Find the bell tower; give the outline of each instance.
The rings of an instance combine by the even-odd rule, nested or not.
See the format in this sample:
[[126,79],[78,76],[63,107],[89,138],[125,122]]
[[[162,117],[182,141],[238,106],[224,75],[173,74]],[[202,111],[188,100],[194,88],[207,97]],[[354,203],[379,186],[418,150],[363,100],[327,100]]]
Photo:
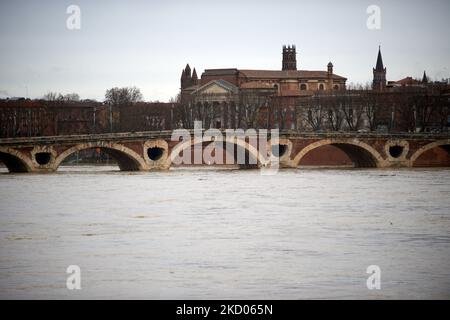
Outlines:
[[379,46],[379,49],[377,59],[376,66],[373,70],[373,78],[372,89],[374,90],[381,91],[385,90],[386,86],[386,68],[384,67],[381,53],[381,49]]
[[282,58],[283,56],[282,65],[282,70],[297,70],[296,55],[296,49],[295,45],[289,46],[284,45],[283,47]]

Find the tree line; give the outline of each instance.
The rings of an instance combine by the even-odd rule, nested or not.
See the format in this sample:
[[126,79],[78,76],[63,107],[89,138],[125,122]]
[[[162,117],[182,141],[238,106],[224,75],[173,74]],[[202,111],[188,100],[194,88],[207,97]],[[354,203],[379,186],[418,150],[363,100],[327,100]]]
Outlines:
[[[107,104],[116,106],[123,105],[130,105],[139,102],[143,102],[143,96],[139,88],[134,86],[132,87],[114,87],[106,90],[104,102]],[[54,91],[50,91],[41,98],[46,101],[74,102],[79,102],[80,98],[79,94],[75,93],[62,94]]]
[[349,90],[330,94],[318,94],[300,101],[297,107],[303,116],[303,126],[315,131],[391,131],[414,132],[437,131],[446,131],[449,125],[450,118],[449,97],[441,90],[405,90],[389,92],[375,92],[371,90]]
[[336,91],[319,91],[312,96],[302,97],[280,97],[275,93],[249,91],[236,94],[222,95],[207,94],[191,97],[185,100],[178,98],[176,110],[177,127],[192,128],[195,120],[202,121],[204,128],[214,127],[229,128],[268,128],[293,129],[303,131],[398,131],[409,132],[446,131],[450,123],[449,95],[441,88],[432,88],[403,88],[402,90],[379,92],[367,89],[360,89]]
[[360,89],[318,92],[312,96],[302,97],[280,97],[272,90],[242,90],[234,94],[220,95],[212,94],[192,95],[187,98],[179,95],[168,103],[152,103],[144,102],[140,90],[135,87],[116,88],[107,89],[103,103],[90,100],[81,100],[76,93],[65,95],[51,92],[45,96],[45,100],[32,100],[26,99],[16,101],[0,100],[0,136],[5,137],[68,134],[85,134],[115,132],[170,130],[178,128],[194,128],[194,121],[202,121],[203,128],[242,128],[295,130],[300,131],[333,131],[422,132],[447,132],[450,124],[449,92],[447,88],[415,88],[384,92],[378,92],[367,89]]

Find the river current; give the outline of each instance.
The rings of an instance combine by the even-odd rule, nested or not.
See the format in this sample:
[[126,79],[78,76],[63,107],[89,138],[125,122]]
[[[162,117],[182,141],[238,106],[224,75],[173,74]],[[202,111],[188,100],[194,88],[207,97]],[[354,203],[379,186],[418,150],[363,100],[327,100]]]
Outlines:
[[[450,169],[282,170],[268,177],[255,170],[179,169],[167,172],[131,173],[114,171],[115,167],[75,166],[62,168],[56,174],[0,174],[0,298],[5,299],[102,299],[134,298],[141,299],[381,299],[450,299]],[[81,290],[67,290],[67,267],[74,264],[80,267]],[[367,267],[375,264],[380,270],[380,289],[369,290],[366,283],[368,276]]]

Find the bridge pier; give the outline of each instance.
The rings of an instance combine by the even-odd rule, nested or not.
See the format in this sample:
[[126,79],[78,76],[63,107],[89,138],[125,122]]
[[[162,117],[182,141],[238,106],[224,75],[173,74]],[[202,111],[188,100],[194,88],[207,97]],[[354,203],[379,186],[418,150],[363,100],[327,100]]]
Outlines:
[[[211,151],[211,143],[224,149],[226,145],[230,144],[244,152],[246,159],[257,159],[257,167],[269,166],[270,156],[278,156],[280,168],[298,168],[303,166],[303,161],[314,152],[316,156],[309,159],[324,159],[332,162],[332,154],[327,151],[320,154],[320,150],[330,150],[331,147],[340,152],[356,167],[389,168],[424,166],[450,166],[450,139],[448,135],[404,134],[393,135],[346,133],[303,133],[289,132],[280,134],[279,138],[267,141],[268,149],[263,152],[251,144],[248,139],[228,138],[220,138],[221,132],[217,132],[217,136],[200,144],[193,139],[172,142],[171,132],[143,132],[141,133],[125,133],[76,136],[67,136],[0,139],[0,161],[12,172],[25,172],[46,173],[56,171],[63,161],[76,152],[88,149],[97,149],[108,154],[117,161],[120,171],[144,171],[167,170],[176,164],[174,160],[185,154],[191,157],[194,148],[199,146],[203,157],[204,152],[214,159],[216,150]],[[191,164],[208,165],[210,161],[203,160]],[[226,154],[236,160],[237,151],[233,155]]]

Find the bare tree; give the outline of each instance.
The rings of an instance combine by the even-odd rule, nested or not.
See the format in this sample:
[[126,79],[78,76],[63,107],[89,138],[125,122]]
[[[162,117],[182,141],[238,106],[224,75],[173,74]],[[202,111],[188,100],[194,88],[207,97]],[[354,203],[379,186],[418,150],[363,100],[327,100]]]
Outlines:
[[356,94],[351,92],[347,92],[347,93],[341,96],[340,97],[342,108],[343,115],[349,130],[354,131],[358,130],[362,122],[363,118],[363,108],[358,100]]
[[80,96],[76,93],[68,93],[70,94],[66,94],[63,96],[63,100],[66,101],[78,101],[76,102],[80,101]]
[[323,99],[327,114],[326,117],[329,128],[333,131],[338,131],[341,129],[344,118],[342,110],[342,106],[341,102],[336,95],[332,95],[328,97],[326,98],[328,99]]
[[171,103],[180,103],[181,101],[181,95],[179,92],[177,95],[170,98],[169,101]]
[[426,95],[417,97],[415,98],[416,102],[415,107],[416,111],[417,123],[419,126],[420,132],[424,132],[425,128],[429,126],[434,112],[437,106],[435,97],[427,94]]
[[71,93],[63,95],[63,94],[55,92],[49,92],[43,96],[43,100],[52,101],[57,101],[61,102],[68,101],[80,101],[80,98],[78,94],[76,93]]
[[64,99],[62,94],[61,93],[53,92],[50,91],[43,96],[43,100],[50,101],[63,101]]
[[323,122],[324,118],[323,113],[324,107],[322,102],[322,98],[320,94],[316,94],[310,101],[311,102],[307,108],[307,115],[306,120],[307,122],[311,127],[314,131],[318,131],[322,129]]
[[449,124],[450,120],[450,103],[449,99],[444,96],[440,90],[436,98],[435,103],[436,106],[440,131],[445,131]]
[[105,94],[105,103],[116,106],[122,106],[131,105],[135,103],[139,102],[143,100],[143,96],[139,89],[135,87],[125,87],[121,88],[116,87],[108,89]]
[[244,129],[251,128],[256,128],[258,127],[260,112],[262,107],[267,105],[269,100],[268,96],[259,94],[254,92],[241,92],[239,95],[239,108],[243,111],[239,113],[240,117],[239,122],[243,127]]
[[364,90],[361,94],[361,103],[363,104],[365,115],[366,115],[370,131],[375,131],[377,127],[380,109],[380,107],[383,103],[382,98],[379,94],[374,93],[370,93],[368,90]]

